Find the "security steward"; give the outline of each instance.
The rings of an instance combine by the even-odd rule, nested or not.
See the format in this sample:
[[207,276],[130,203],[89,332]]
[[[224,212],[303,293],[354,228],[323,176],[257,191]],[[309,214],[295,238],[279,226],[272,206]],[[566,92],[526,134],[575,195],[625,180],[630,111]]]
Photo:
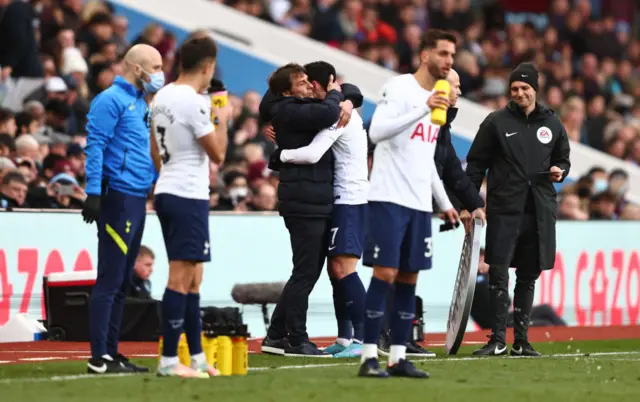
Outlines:
[[489,266],[489,279],[492,314],[492,333],[488,344],[473,353],[478,356],[494,356],[507,354],[506,331],[509,306],[508,283],[508,267],[516,267],[516,282],[514,296],[514,342],[510,355],[521,356],[541,356],[528,342],[528,330],[535,289],[535,283],[542,271],[554,268],[556,249],[556,191],[552,183],[562,182],[570,171],[570,145],[565,129],[553,111],[536,102],[536,93],[538,89],[538,70],[530,63],[522,63],[510,74],[510,89],[511,99],[507,106],[488,115],[481,125],[468,154],[466,171],[478,191],[488,168],[486,253],[485,261]]

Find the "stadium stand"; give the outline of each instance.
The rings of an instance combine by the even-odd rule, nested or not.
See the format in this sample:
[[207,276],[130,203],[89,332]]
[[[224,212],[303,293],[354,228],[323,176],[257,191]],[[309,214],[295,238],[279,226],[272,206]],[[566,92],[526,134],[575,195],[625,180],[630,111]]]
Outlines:
[[[417,48],[422,31],[430,26],[458,31],[461,42],[456,62],[466,97],[492,109],[504,105],[507,72],[521,61],[532,60],[544,71],[543,100],[560,114],[572,140],[640,165],[640,109],[638,101],[637,66],[640,61],[640,43],[631,31],[636,2],[624,1],[580,1],[554,0],[538,2],[449,0],[420,2],[305,0],[239,1],[224,2],[230,7],[323,42],[397,72],[409,72],[415,68]],[[166,76],[171,81],[178,42],[174,33],[157,23],[148,24],[131,43],[128,22],[109,2],[70,0],[29,2],[0,0],[0,36],[12,39],[12,46],[0,45],[0,178],[0,207],[77,208],[82,191],[86,112],[91,100],[122,71],[122,55],[132,43],[147,43],[157,48],[163,56]],[[211,209],[228,211],[275,210],[277,177],[267,169],[265,161],[275,147],[265,138],[257,110],[261,93],[250,91],[231,95],[234,113],[227,164],[221,167],[211,165]],[[629,180],[625,170],[605,171],[596,167],[587,175],[562,189],[558,215],[564,219],[640,219],[640,208],[625,201]],[[77,186],[74,195],[55,195],[56,184]],[[23,181],[8,172],[16,169],[22,173]]]

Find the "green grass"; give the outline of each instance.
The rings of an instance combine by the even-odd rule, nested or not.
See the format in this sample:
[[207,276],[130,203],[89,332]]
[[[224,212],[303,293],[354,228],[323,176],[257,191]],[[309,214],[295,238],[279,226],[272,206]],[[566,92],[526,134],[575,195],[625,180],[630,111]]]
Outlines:
[[[356,378],[357,360],[287,358],[259,355],[250,355],[250,367],[254,369],[245,377],[216,378],[208,380],[184,380],[169,378],[158,378],[154,375],[84,378],[75,380],[57,379],[51,377],[73,375],[85,373],[85,362],[44,363],[0,366],[0,400],[5,401],[33,401],[37,399],[49,402],[89,401],[93,402],[138,401],[223,401],[295,402],[310,401],[332,402],[391,401],[397,402],[430,401],[500,402],[507,397],[509,401],[561,402],[582,401],[640,401],[640,340],[622,341],[578,342],[537,344],[537,349],[546,354],[580,354],[573,356],[559,356],[536,359],[491,358],[479,359],[467,358],[474,347],[466,347],[454,358],[427,359],[415,362],[420,367],[429,371],[433,376],[429,381],[393,378],[381,380]],[[156,368],[154,359],[141,359],[137,362]],[[633,354],[604,354],[604,353],[638,352]]]

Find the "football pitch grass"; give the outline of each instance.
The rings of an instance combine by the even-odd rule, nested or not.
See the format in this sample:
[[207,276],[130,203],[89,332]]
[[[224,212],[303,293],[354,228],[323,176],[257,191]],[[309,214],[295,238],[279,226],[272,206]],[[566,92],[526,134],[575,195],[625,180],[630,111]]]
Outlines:
[[[249,361],[250,371],[246,377],[221,377],[204,380],[195,379],[159,378],[152,374],[120,376],[91,376],[86,374],[86,361],[46,362],[0,365],[0,400],[9,402],[26,401],[68,402],[77,401],[105,402],[128,401],[247,401],[284,402],[315,401],[330,402],[391,401],[398,402],[421,401],[463,401],[467,402],[522,401],[548,402],[593,401],[640,401],[640,340],[616,340],[534,344],[546,357],[536,359],[503,357],[485,358],[471,358],[472,346],[463,347],[457,356],[447,357],[442,349],[434,349],[439,355],[435,358],[414,360],[417,366],[430,372],[432,376],[428,381],[398,378],[376,379],[356,377],[358,359],[294,358],[252,354]],[[151,358],[134,360],[155,370],[157,361]]]

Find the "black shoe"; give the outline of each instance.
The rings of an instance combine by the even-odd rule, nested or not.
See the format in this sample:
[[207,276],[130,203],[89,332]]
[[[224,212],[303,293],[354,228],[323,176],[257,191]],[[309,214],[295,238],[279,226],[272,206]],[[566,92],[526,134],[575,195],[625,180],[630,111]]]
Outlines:
[[109,360],[102,358],[93,358],[88,361],[87,368],[87,372],[90,374],[109,374],[134,373],[133,369],[124,365],[121,361],[113,360]]
[[498,341],[493,337],[490,338],[489,342],[481,348],[473,352],[473,356],[503,356],[507,354],[507,348],[505,343]]
[[389,332],[382,332],[379,339],[378,344],[378,351],[379,355],[384,356],[388,356],[390,348],[391,341]]
[[115,361],[121,362],[123,366],[130,368],[136,373],[147,373],[150,371],[149,368],[142,366],[138,366],[131,362],[130,361],[127,357],[120,353],[116,356]]
[[267,354],[279,355],[284,356],[285,354],[285,349],[290,348],[291,346],[287,338],[280,338],[276,339],[266,336],[263,340],[261,347],[261,352]]
[[309,341],[304,341],[298,345],[294,346],[290,345],[284,350],[284,355],[290,357],[317,357],[321,358],[332,357],[332,355],[324,352],[322,350],[318,349],[317,345]]
[[529,342],[525,341],[516,341],[512,346],[511,353],[510,351],[511,356],[528,357],[540,357],[543,355],[537,351],[533,348]]
[[400,359],[398,363],[392,366],[388,366],[387,371],[391,377],[397,377],[420,378],[429,378],[429,373],[418,369],[413,365],[413,363],[405,359]]
[[421,347],[416,341],[409,341],[406,346],[406,356],[419,357],[434,357],[437,355],[433,352]]
[[385,378],[389,377],[389,373],[381,368],[379,362],[377,358],[369,358],[362,363],[359,368],[358,375],[360,377]]

